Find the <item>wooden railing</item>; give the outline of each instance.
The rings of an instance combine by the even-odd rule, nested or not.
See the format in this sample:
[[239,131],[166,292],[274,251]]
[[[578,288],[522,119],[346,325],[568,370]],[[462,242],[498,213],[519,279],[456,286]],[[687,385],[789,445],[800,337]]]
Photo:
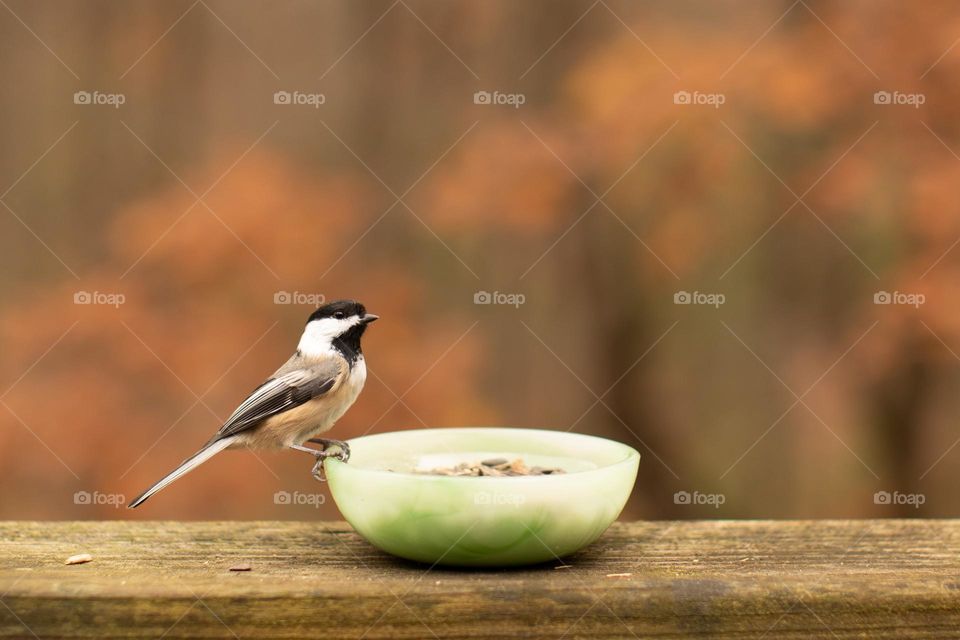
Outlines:
[[[391,558],[365,543],[344,523],[316,522],[9,522],[0,524],[0,636],[22,638],[116,638],[434,638],[960,638],[960,521],[887,520],[883,521],[727,521],[618,523],[588,550],[559,562],[513,570],[456,570],[418,565]],[[66,557],[84,552],[93,556],[89,563],[65,566]]]

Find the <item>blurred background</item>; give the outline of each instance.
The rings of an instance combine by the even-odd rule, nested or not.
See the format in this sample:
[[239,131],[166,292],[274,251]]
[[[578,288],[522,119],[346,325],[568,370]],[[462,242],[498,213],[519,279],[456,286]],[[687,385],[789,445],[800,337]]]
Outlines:
[[2,1],[0,9],[0,204],[0,517],[23,519],[145,518],[336,518],[336,507],[309,473],[312,461],[299,453],[223,453],[134,513],[118,507],[196,450],[246,394],[290,355],[309,311],[321,300],[355,297],[384,318],[364,338],[370,377],[361,398],[330,435],[342,438],[395,429],[493,424],[581,431],[625,441],[644,455],[627,518],[952,516],[957,514],[960,251],[960,119],[960,7],[948,2],[819,2],[440,1],[282,2],[204,0],[130,3]]

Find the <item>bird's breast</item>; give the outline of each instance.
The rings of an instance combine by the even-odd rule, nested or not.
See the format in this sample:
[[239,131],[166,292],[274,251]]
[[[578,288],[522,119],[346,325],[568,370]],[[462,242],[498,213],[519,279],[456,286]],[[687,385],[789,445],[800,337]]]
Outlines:
[[285,448],[295,444],[301,444],[308,439],[329,430],[354,402],[362,389],[366,379],[366,367],[362,355],[339,384],[327,393],[282,413],[270,417],[246,435],[244,446],[255,448]]

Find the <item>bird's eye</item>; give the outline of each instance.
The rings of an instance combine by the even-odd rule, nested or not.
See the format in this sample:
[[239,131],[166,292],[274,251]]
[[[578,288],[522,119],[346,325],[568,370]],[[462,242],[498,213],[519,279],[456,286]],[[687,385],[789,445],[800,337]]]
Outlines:
[[338,319],[342,319],[345,317],[344,312],[340,311],[338,311],[334,313],[334,318]]

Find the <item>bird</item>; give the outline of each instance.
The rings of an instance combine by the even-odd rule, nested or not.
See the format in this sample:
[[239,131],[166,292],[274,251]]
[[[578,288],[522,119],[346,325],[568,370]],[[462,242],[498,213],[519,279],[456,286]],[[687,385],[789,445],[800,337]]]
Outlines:
[[[294,354],[263,383],[251,392],[210,439],[195,453],[132,501],[127,508],[136,508],[153,495],[222,451],[228,449],[290,449],[309,453],[317,458],[312,473],[316,479],[323,481],[323,461],[328,457],[336,457],[346,462],[350,454],[348,444],[342,441],[315,437],[331,428],[356,400],[365,383],[367,372],[360,341],[368,325],[380,317],[366,312],[364,305],[354,300],[338,300],[320,306],[310,314]],[[305,443],[319,444],[321,448],[305,447]]]

